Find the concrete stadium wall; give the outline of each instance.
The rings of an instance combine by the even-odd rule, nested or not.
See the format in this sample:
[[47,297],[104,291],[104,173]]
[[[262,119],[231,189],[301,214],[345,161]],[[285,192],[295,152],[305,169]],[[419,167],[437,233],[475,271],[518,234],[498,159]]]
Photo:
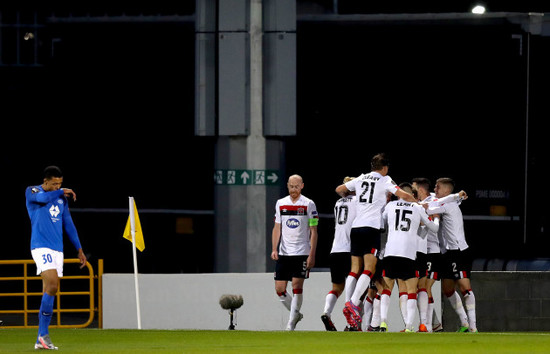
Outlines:
[[[510,272],[501,271],[497,272],[473,272],[471,277],[472,289],[476,298],[476,313],[478,330],[483,332],[524,331],[550,331],[550,272]],[[459,326],[458,317],[446,299],[443,303],[443,323],[445,331],[455,331]]]
[[[140,274],[139,278],[142,329],[197,329],[220,330],[227,329],[229,325],[229,315],[227,310],[220,309],[219,299],[222,294],[241,294],[245,300],[243,306],[236,311],[236,330],[284,330],[288,321],[289,313],[279,301],[274,289],[273,273],[217,273],[213,274]],[[126,328],[137,328],[136,306],[133,274],[103,274],[103,328],[109,329]],[[301,311],[305,316],[295,330],[325,330],[320,318],[324,308],[325,296],[331,289],[330,272],[312,272],[305,282],[303,303]],[[389,332],[403,330],[403,322],[400,315],[397,286],[393,290],[388,323]],[[338,330],[343,330],[346,324],[342,311],[344,304],[343,295],[336,304],[332,318]],[[436,311],[441,319],[440,296],[440,286],[438,281],[434,287]]]

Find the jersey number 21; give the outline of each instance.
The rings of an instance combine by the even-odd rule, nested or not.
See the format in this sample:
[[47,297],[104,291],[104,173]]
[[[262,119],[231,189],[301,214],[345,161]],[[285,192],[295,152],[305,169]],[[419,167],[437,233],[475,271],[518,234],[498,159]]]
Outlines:
[[[374,192],[375,182],[369,182],[366,181],[362,182],[361,187],[364,188],[364,189],[359,198],[359,202],[364,203],[372,203],[373,196]],[[368,196],[365,195],[369,194],[368,195]]]

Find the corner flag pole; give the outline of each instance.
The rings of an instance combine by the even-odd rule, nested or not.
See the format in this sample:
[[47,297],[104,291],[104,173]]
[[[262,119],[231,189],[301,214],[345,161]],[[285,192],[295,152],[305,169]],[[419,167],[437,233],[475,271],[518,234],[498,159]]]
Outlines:
[[133,256],[134,272],[135,294],[136,301],[137,319],[137,323],[138,329],[141,329],[141,324],[140,303],[139,295],[138,272],[137,259],[136,242],[135,238],[136,234],[135,216],[134,209],[135,202],[133,197],[129,197],[129,211],[131,228],[132,244]]

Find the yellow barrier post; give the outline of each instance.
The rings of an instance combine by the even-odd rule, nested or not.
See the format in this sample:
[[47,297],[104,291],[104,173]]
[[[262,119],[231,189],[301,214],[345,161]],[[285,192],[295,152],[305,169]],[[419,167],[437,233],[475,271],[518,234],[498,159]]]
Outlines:
[[[100,314],[102,310],[101,305],[96,309],[94,307],[94,283],[95,277],[93,268],[89,262],[87,262],[88,275],[68,275],[61,278],[58,289],[57,298],[57,305],[54,312],[57,312],[57,324],[49,326],[52,328],[83,328],[88,326],[93,322],[95,310],[97,310]],[[0,260],[0,266],[5,265],[17,265],[19,264],[23,266],[23,276],[12,276],[0,277],[0,281],[23,281],[23,292],[4,293],[0,291],[0,297],[23,297],[23,310],[0,310],[0,314],[23,314],[23,325],[5,325],[0,328],[37,328],[37,325],[30,326],[28,322],[28,313],[38,313],[40,309],[29,309],[28,297],[33,296],[42,296],[42,292],[29,292],[28,282],[36,280],[42,281],[40,276],[29,276],[28,271],[28,264],[34,264],[34,260]],[[61,296],[74,296],[76,295],[87,295],[89,298],[89,307],[83,308],[64,309],[61,305]],[[77,279],[89,279],[89,287],[88,291],[69,291],[65,292],[61,290],[61,281],[65,282]],[[85,323],[70,325],[62,325],[61,313],[80,313],[89,313],[88,319]],[[80,263],[79,259],[74,258],[72,259],[65,259],[64,263]],[[98,262],[102,275],[103,269],[103,260],[99,260]],[[98,287],[101,287],[101,277],[98,277]],[[98,291],[99,299],[101,298],[101,290]],[[1,290],[6,287],[0,287]]]
[[98,326],[101,330],[103,327],[102,304],[102,279],[104,268],[103,259],[99,259],[98,262],[98,275],[97,273],[98,281]]
[[24,301],[24,326],[27,327],[28,323],[28,298],[26,294],[28,293],[28,289],[27,280],[28,276],[27,267],[24,263],[23,267],[24,275]]

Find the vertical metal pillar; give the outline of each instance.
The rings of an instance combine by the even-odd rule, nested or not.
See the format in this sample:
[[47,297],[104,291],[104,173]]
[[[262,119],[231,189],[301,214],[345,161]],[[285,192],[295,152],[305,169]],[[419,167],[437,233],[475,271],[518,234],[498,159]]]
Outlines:
[[[263,170],[266,166],[266,143],[263,135],[262,108],[262,0],[218,0],[218,74],[217,78],[218,130],[216,169]],[[266,207],[266,185],[253,183],[245,185],[216,185],[215,199],[216,221],[216,272],[262,272],[266,270],[265,241]]]
[[523,243],[527,245],[528,229],[527,225],[528,215],[528,201],[529,169],[529,116],[530,94],[530,51],[531,33],[527,32],[526,35],[527,39],[526,48],[527,46],[526,55],[526,100],[525,121],[526,119],[525,128],[525,168],[524,175],[525,173],[524,192],[524,203],[523,226]]
[[[295,0],[196,0],[196,29],[195,134],[201,136],[216,136],[216,153],[214,167],[215,171],[258,171],[275,170],[279,171],[280,184],[284,184],[286,180],[282,173],[284,142],[279,139],[266,139],[265,135],[272,136],[295,135],[296,126],[295,97],[295,39],[296,9]],[[266,185],[267,175],[263,176],[264,182],[236,183],[234,174],[232,182],[227,180],[214,182],[215,261],[214,268],[216,272],[264,272],[273,267],[270,261],[272,217],[276,200],[281,197],[282,188],[278,185]],[[282,22],[288,24],[282,33],[276,33]],[[266,33],[265,22],[270,27],[270,33]],[[265,35],[270,38],[266,44]]]
[[216,133],[216,54],[216,32],[217,28],[216,19],[216,14],[217,0],[196,0],[195,23],[195,136],[214,136]]
[[[249,32],[250,50],[250,133],[247,139],[247,169],[266,170],[266,140],[263,134],[263,91],[262,68],[263,64],[262,47],[263,40],[262,19],[262,0],[250,0],[250,28]],[[247,187],[247,263],[246,272],[266,271],[266,261],[265,250],[266,238],[264,233],[266,222],[266,185],[251,185]]]

